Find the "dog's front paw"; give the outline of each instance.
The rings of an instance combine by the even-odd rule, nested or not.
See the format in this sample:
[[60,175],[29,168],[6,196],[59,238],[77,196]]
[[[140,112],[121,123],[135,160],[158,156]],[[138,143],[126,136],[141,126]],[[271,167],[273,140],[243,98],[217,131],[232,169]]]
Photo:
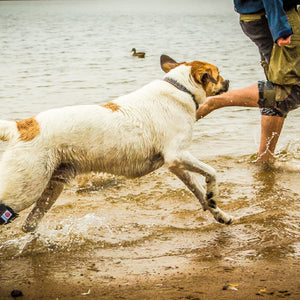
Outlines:
[[220,213],[216,219],[219,223],[225,224],[228,225],[232,224],[233,220],[233,218],[232,217],[228,215],[223,212],[221,215]]

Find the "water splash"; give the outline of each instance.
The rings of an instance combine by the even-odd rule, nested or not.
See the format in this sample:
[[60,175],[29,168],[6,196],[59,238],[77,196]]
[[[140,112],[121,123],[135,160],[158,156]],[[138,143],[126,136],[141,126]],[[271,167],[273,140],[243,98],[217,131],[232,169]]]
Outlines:
[[35,253],[43,253],[49,251],[53,251],[57,249],[70,251],[89,243],[97,243],[103,240],[102,234],[97,235],[97,229],[105,227],[109,232],[109,234],[113,234],[109,227],[105,222],[105,217],[96,216],[93,212],[84,216],[79,218],[71,216],[61,221],[56,225],[50,220],[46,222],[42,222],[38,228],[34,233],[28,233],[21,236],[17,235],[15,239],[10,239],[2,243],[0,247],[0,255],[6,257],[8,256],[13,257]]

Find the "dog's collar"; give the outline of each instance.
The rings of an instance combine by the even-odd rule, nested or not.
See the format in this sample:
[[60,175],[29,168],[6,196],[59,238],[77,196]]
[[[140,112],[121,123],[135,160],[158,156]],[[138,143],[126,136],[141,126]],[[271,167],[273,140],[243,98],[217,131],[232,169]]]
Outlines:
[[13,220],[17,217],[18,217],[18,214],[13,211],[13,209],[8,206],[4,204],[0,204],[0,225],[2,225],[11,222]]
[[196,100],[194,94],[193,94],[185,87],[181,84],[175,80],[171,78],[167,77],[165,77],[164,80],[165,81],[171,84],[180,90],[187,93],[192,97],[196,107],[196,111],[198,109],[199,105]]

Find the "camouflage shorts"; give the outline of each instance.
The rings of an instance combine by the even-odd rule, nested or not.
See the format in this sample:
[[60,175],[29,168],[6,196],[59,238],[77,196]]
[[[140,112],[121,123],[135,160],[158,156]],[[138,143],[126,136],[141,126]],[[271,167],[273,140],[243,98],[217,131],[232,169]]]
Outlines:
[[259,81],[258,84],[259,94],[259,98],[258,103],[261,110],[261,114],[264,115],[275,116],[286,117],[289,111],[293,110],[300,106],[300,86],[294,85],[296,86],[281,86],[273,84],[269,81]]
[[285,47],[279,47],[276,43],[274,44],[266,16],[263,13],[251,15],[241,15],[240,20],[241,27],[244,32],[257,46],[261,55],[261,63],[264,69],[266,75],[267,81],[258,81],[259,95],[259,99],[258,103],[261,109],[261,113],[265,115],[286,117],[288,112],[300,106],[300,16],[296,9],[292,9],[287,12],[288,19],[293,30],[291,44]]

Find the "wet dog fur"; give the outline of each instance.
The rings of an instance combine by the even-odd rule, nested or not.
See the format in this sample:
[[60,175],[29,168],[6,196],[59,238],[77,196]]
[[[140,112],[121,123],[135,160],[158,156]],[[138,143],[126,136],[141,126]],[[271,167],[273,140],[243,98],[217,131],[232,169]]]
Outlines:
[[[22,228],[26,232],[34,231],[42,217],[49,210],[61,193],[64,185],[78,174],[92,172],[103,172],[135,178],[148,174],[165,164],[169,170],[184,182],[200,202],[204,210],[209,210],[217,221],[227,224],[231,223],[233,219],[217,207],[218,189],[215,170],[210,166],[201,162],[189,153],[188,148],[191,144],[193,127],[196,120],[195,114],[197,105],[203,103],[206,97],[218,94],[228,89],[228,82],[221,77],[216,66],[200,61],[178,63],[167,55],[161,55],[161,68],[167,73],[162,80],[156,80],[133,92],[106,104],[72,106],[48,110],[28,119],[19,121],[10,121],[0,120],[0,139],[7,141],[8,145],[0,163],[0,203],[10,208],[17,213],[34,204]],[[199,180],[199,175],[204,176],[207,184],[204,188]]]

